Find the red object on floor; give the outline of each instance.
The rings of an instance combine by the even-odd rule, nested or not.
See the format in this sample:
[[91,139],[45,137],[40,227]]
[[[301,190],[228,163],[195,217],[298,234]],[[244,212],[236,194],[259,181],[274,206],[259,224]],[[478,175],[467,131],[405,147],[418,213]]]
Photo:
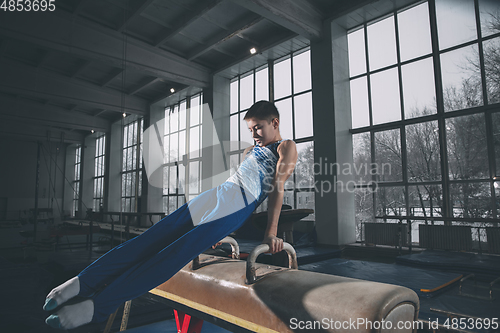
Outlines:
[[178,333],[201,333],[202,326],[203,324],[203,320],[191,316],[183,312],[174,309],[174,311]]

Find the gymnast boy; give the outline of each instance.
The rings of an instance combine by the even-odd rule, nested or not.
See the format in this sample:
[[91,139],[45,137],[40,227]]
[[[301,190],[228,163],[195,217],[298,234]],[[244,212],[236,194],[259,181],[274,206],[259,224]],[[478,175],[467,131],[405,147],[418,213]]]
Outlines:
[[[169,279],[190,261],[205,250],[239,228],[259,205],[268,197],[268,221],[263,242],[269,245],[271,254],[283,250],[283,240],[276,237],[278,222],[284,195],[284,183],[293,172],[297,159],[296,146],[294,140],[282,140],[279,129],[279,113],[273,103],[265,101],[258,101],[248,110],[244,118],[256,144],[245,149],[242,162],[236,172],[220,185],[199,195],[170,214],[140,235],[114,248],[92,263],[75,277],[55,288],[47,295],[44,310],[49,311],[57,310],[46,319],[46,323],[54,328],[70,329],[92,322],[102,322],[124,302],[142,295]],[[83,301],[74,304],[62,305],[75,296],[83,297]]]

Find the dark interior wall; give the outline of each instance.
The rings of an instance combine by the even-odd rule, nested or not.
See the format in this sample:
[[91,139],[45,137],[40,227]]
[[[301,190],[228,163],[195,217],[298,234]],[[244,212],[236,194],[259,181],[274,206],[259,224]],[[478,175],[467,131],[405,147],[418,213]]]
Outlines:
[[[35,193],[38,143],[34,141],[24,141],[12,139],[1,139],[0,144],[0,155],[2,159],[0,166],[0,209],[5,209],[0,215],[0,219],[15,220],[29,216],[28,210],[35,207]],[[52,208],[54,217],[58,218],[61,213],[64,175],[61,170],[64,170],[64,158],[65,148],[62,143],[52,142],[42,142],[40,154],[38,208]]]

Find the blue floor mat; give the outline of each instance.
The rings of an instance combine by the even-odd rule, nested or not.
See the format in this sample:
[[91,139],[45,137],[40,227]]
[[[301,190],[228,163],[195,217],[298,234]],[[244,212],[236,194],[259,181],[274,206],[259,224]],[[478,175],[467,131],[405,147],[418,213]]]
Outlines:
[[431,297],[442,291],[447,287],[444,287],[433,292],[427,292],[421,290],[434,290],[460,278],[460,274],[427,270],[399,265],[364,261],[336,258],[314,263],[302,265],[298,269],[341,276],[377,282],[399,285],[404,286],[413,290],[421,297]]
[[396,262],[401,264],[414,266],[434,268],[435,267],[442,269],[494,275],[500,276],[500,256],[496,255],[469,253],[432,250],[426,250],[420,253],[405,255],[400,256],[396,258]]

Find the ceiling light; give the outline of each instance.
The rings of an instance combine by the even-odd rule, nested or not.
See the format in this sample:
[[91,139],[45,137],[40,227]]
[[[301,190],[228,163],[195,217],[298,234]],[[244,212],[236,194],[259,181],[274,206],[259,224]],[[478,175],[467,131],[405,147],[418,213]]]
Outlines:
[[175,91],[174,87],[173,89],[172,87],[170,90],[171,93],[174,93]]
[[92,135],[94,132],[93,128],[91,131]]
[[124,118],[128,115],[125,113],[122,114],[123,118]]
[[251,48],[250,51],[251,54],[255,54],[257,52],[256,48]]

